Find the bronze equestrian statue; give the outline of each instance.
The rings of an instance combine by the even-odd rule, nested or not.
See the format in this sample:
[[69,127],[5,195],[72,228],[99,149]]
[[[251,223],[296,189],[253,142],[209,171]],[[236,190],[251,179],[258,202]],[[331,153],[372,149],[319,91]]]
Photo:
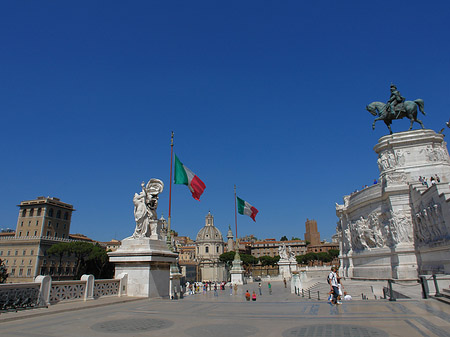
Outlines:
[[375,129],[375,122],[380,120],[384,121],[391,135],[393,133],[390,126],[392,120],[399,119],[406,117],[410,119],[410,126],[409,130],[411,130],[414,122],[419,123],[424,129],[424,126],[421,120],[417,119],[417,107],[425,116],[424,107],[424,101],[421,99],[417,99],[413,101],[405,101],[405,98],[401,96],[395,85],[391,83],[391,95],[387,103],[385,104],[381,102],[373,102],[366,106],[366,109],[374,116],[378,116],[373,123],[372,128]]

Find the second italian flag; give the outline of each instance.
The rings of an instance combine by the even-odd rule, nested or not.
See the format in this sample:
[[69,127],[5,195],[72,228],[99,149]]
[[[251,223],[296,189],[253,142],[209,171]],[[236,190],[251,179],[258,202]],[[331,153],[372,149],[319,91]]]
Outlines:
[[183,184],[188,186],[191,192],[194,199],[199,200],[206,186],[203,181],[188,168],[184,165],[181,162],[175,154],[174,184]]
[[258,212],[258,210],[254,207],[252,205],[236,196],[238,209],[238,213],[243,215],[247,215],[249,216],[256,222],[255,218]]

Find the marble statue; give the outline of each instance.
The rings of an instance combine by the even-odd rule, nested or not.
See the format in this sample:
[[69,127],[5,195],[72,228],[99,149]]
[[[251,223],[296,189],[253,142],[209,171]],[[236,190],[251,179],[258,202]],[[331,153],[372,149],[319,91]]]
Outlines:
[[286,248],[286,246],[284,243],[278,247],[279,254],[280,258],[280,260],[287,260],[289,259]]
[[404,97],[401,96],[395,85],[391,84],[391,95],[387,103],[385,104],[381,102],[373,102],[366,106],[366,110],[370,112],[374,116],[378,116],[373,123],[372,128],[375,129],[375,122],[380,120],[384,121],[389,130],[390,134],[393,134],[390,125],[392,120],[401,119],[405,117],[410,118],[410,126],[409,130],[411,130],[414,122],[419,123],[423,129],[424,126],[421,120],[417,119],[417,107],[425,116],[424,107],[424,101],[421,99],[417,99],[413,101],[405,101]]
[[134,213],[136,224],[136,228],[131,238],[137,238],[150,237],[150,235],[156,233],[158,220],[156,211],[158,203],[158,195],[163,191],[164,185],[161,180],[153,178],[146,184],[142,181],[141,185],[142,191],[138,194],[136,192],[133,198],[134,208]]

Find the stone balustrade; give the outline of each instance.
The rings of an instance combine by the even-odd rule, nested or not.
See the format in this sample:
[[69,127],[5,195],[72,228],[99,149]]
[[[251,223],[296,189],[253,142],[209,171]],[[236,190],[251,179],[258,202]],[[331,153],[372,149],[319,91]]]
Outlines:
[[52,305],[64,301],[85,301],[107,296],[117,296],[119,297],[127,295],[127,274],[120,274],[117,279],[105,279],[95,280],[94,275],[83,275],[80,280],[64,281],[52,281],[51,276],[37,276],[34,283],[18,283],[0,284],[0,310],[16,310],[24,308]]

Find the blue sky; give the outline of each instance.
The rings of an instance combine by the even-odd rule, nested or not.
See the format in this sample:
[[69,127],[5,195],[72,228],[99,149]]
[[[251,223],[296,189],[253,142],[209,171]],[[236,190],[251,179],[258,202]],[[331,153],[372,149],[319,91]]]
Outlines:
[[[306,218],[317,220],[322,238],[331,238],[336,227],[335,202],[342,203],[343,196],[372,182],[379,174],[373,147],[388,130],[382,122],[372,131],[373,117],[364,109],[371,101],[386,101],[389,97],[389,86],[392,81],[407,100],[424,99],[427,116],[421,116],[426,128],[440,130],[450,116],[448,109],[450,89],[450,3],[446,1],[309,1],[160,1],[116,1],[38,2],[10,1],[0,3],[0,180],[0,228],[16,227],[19,203],[42,195],[57,197],[75,207],[71,230],[98,240],[122,239],[132,234],[134,227],[132,196],[140,190],[140,182],[154,177],[162,179],[167,186],[160,196],[158,214],[168,215],[170,152],[170,132],[175,131],[175,151],[182,162],[205,182],[206,188],[200,202],[193,199],[186,186],[174,185],[172,189],[172,227],[181,234],[195,238],[209,210],[215,217],[215,223],[225,236],[229,224],[234,228],[234,183],[240,197],[259,209],[256,224],[248,217],[238,216],[238,235],[254,234],[257,238],[304,236]],[[393,132],[407,130],[410,122],[403,120],[392,123]]]

